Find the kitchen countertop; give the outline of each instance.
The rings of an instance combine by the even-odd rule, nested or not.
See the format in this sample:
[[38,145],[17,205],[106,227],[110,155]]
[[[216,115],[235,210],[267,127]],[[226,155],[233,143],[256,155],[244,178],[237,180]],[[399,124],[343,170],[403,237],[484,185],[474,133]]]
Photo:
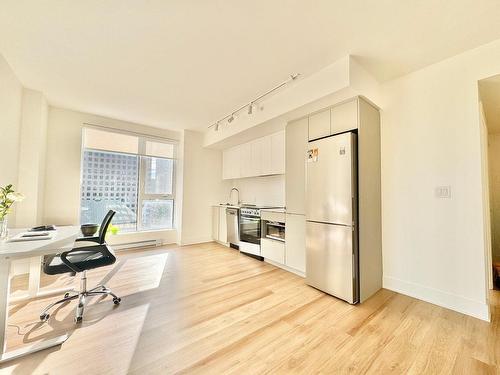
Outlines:
[[[214,204],[213,207],[235,208],[239,209],[243,207],[254,208],[254,206],[252,205],[247,205],[243,204],[239,205],[223,204]],[[286,213],[286,209],[283,207],[278,207],[276,208],[262,208],[259,210],[263,211],[272,212],[282,213]]]
[[237,205],[220,204],[215,204],[211,206],[215,207],[219,207],[230,208],[235,208],[239,209],[241,207]]
[[261,211],[273,212],[280,213],[286,213],[286,209],[284,208],[263,208],[265,209],[261,209]]

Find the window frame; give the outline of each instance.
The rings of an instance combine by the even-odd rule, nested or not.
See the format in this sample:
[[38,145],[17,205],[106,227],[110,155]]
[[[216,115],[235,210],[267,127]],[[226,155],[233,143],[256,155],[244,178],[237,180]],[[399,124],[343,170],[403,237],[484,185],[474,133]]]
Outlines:
[[[178,142],[174,140],[145,135],[137,133],[117,130],[107,128],[88,124],[84,124],[82,131],[82,140],[80,177],[81,181],[84,173],[92,173],[83,171],[83,156],[86,150],[119,154],[126,155],[134,155],[138,157],[137,197],[136,208],[136,226],[135,231],[125,233],[133,233],[153,231],[159,231],[174,230],[176,223],[176,206],[177,154]],[[138,153],[129,153],[110,150],[96,149],[89,147],[85,147],[85,142],[84,138],[86,129],[95,129],[112,133],[124,134],[137,137],[138,139]],[[146,194],[145,190],[146,172],[147,174],[146,161],[146,157],[153,158],[172,160],[172,194]],[[143,202],[149,200],[157,200],[172,201],[172,214],[170,227],[154,229],[149,228],[143,229],[143,219],[142,221]],[[147,142],[152,142],[172,145],[172,156],[171,158],[154,155],[148,155],[146,152],[146,146]],[[80,195],[80,218],[81,216],[81,203],[82,197],[83,185],[81,182]]]
[[[167,159],[172,160],[172,194],[147,194],[145,190],[145,185],[147,169],[146,164],[146,157],[154,157],[154,156],[139,155],[138,197],[137,223],[138,231],[165,230],[174,229],[175,217],[175,197],[176,175],[176,164],[175,159],[155,157],[160,159]],[[172,201],[172,217],[171,226],[163,229],[143,229],[142,213],[143,209],[143,202],[149,200]]]

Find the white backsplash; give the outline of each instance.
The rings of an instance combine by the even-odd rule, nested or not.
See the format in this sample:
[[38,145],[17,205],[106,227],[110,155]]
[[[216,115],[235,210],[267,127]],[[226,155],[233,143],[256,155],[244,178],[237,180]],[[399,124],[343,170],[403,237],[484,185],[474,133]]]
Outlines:
[[[280,207],[285,206],[285,175],[276,175],[274,176],[254,177],[250,178],[238,179],[232,181],[234,187],[238,188],[240,192],[240,199],[243,203],[259,205],[279,206]],[[236,193],[232,193],[235,200],[236,198]]]

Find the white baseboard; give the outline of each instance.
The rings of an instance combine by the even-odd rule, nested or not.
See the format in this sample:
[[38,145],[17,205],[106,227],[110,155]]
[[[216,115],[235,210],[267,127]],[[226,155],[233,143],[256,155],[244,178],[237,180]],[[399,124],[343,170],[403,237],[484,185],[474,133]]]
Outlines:
[[453,294],[440,290],[424,286],[423,285],[406,281],[388,276],[383,276],[383,287],[390,290],[403,294],[455,311],[486,321],[490,322],[490,315],[488,303],[483,303],[469,299],[465,297]]
[[279,268],[281,268],[287,271],[295,274],[303,278],[305,278],[305,273],[297,270],[293,268],[287,266],[283,264],[264,258],[264,261],[275,266]]
[[179,245],[183,246],[188,245],[192,245],[202,243],[211,242],[215,241],[210,237],[195,237],[193,238],[181,239]]

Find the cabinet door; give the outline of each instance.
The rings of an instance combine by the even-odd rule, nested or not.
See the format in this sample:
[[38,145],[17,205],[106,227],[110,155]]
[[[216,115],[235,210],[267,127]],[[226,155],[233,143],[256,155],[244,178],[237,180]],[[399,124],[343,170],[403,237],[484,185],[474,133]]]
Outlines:
[[278,263],[284,264],[284,249],[285,247],[283,242],[272,240],[265,238],[261,238],[261,255],[265,258]]
[[282,131],[271,135],[271,152],[272,174],[285,174],[285,136],[284,131]]
[[305,214],[305,180],[306,160],[308,129],[308,118],[304,118],[289,123],[286,128],[285,132],[286,148],[286,155],[285,192],[286,206],[287,212],[295,214]]
[[231,166],[232,168],[231,161],[231,151],[229,150],[224,150],[222,156],[222,178],[224,179],[228,179],[232,178],[231,175]]
[[331,109],[331,134],[335,134],[359,128],[358,127],[358,100],[357,98],[353,100],[336,106]]
[[312,140],[316,139],[330,135],[330,109],[327,109],[309,116],[309,132],[308,139]]
[[306,222],[305,215],[288,214],[287,212],[286,217],[285,247],[285,265],[301,272],[305,272],[306,258],[305,256],[306,246],[305,236],[306,232]]
[[227,233],[226,212],[226,208],[224,207],[220,207],[219,210],[219,234],[218,239],[220,242],[227,243]]
[[271,175],[272,173],[272,161],[271,157],[272,153],[271,136],[266,136],[261,139],[262,155],[262,167],[261,171],[262,175]]
[[262,163],[263,157],[262,159],[263,139],[262,137],[251,142],[251,176],[259,176],[263,174],[262,172],[263,168]]
[[219,217],[220,207],[212,207],[212,239],[216,241],[220,240],[219,239]]
[[237,146],[230,149],[230,178],[233,179],[240,178],[241,176],[241,146]]
[[251,165],[251,143],[245,143],[240,146],[240,177],[250,177],[251,175],[252,170]]

